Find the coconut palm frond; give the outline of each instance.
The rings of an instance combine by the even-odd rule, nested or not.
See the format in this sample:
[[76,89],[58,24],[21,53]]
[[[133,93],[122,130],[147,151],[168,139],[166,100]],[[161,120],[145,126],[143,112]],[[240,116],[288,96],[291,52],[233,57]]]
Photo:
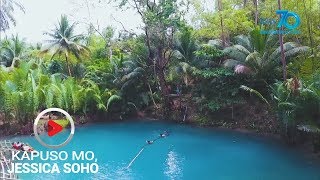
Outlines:
[[107,106],[106,109],[109,110],[110,106],[114,103],[120,101],[122,98],[120,96],[116,95],[112,95],[108,100],[107,102]]
[[10,24],[11,22],[14,26],[16,25],[16,21],[13,15],[13,11],[14,12],[16,7],[21,11],[24,13],[25,13],[25,9],[22,4],[14,0],[3,0],[1,1],[0,12],[0,22],[1,26],[0,27],[0,31],[4,31],[10,28]]
[[239,61],[244,62],[248,54],[249,56],[250,52],[251,51],[249,51],[244,47],[240,45],[233,45],[235,46],[228,47],[223,50],[223,53],[229,57],[229,58],[238,60]]
[[240,89],[242,89],[250,93],[250,94],[253,93],[254,94],[267,104],[268,104],[269,107],[270,105],[266,98],[264,98],[262,94],[258,92],[258,91],[246,86],[242,85],[241,87],[240,85]]
[[176,56],[181,58],[181,57],[186,61],[190,61],[192,60],[194,56],[194,52],[198,49],[198,46],[196,42],[196,37],[195,39],[194,34],[192,28],[190,28],[186,27],[181,30],[181,33],[178,34],[175,44],[176,48],[179,53],[176,52]]
[[309,52],[308,51],[311,49],[307,46],[299,46],[301,47],[296,47],[285,52],[285,57],[293,57],[303,53]]
[[251,51],[253,51],[253,48],[249,37],[245,35],[239,35],[235,37],[234,38],[235,43],[244,47],[248,50]]
[[208,45],[216,48],[222,50],[223,48],[223,43],[221,39],[213,39],[215,40],[210,40],[208,41]]
[[264,69],[265,64],[263,63],[266,63],[262,57],[261,59],[261,54],[259,52],[255,51],[255,52],[249,54],[246,59],[245,64],[249,67],[256,72],[259,72],[263,67]]
[[[269,59],[274,60],[278,60],[278,61],[280,60],[281,52],[281,48],[280,46],[274,50],[269,57]],[[284,53],[285,52],[289,51],[297,47],[299,47],[299,45],[297,43],[293,42],[288,42],[283,45],[284,49]]]
[[259,52],[255,51],[256,52],[251,53],[247,56],[245,61],[246,63],[250,63],[254,62],[256,64],[261,65],[262,61],[262,60],[261,56]]
[[239,61],[234,59],[228,59],[224,61],[224,67],[231,68],[233,68],[242,63],[242,62]]
[[251,42],[254,49],[251,51],[264,52],[265,50],[267,38],[267,36],[260,33],[260,29],[255,29],[250,32],[250,34]]
[[278,34],[274,33],[273,35],[272,33],[268,35],[265,44],[266,42],[265,46],[266,44],[266,50],[269,50],[275,47],[279,44],[279,39]]

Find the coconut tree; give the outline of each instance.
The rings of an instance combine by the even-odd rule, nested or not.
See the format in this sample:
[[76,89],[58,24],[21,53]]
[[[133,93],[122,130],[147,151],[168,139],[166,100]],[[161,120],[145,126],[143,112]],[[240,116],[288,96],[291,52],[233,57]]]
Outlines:
[[[224,66],[234,69],[235,73],[242,74],[252,74],[261,78],[264,78],[270,75],[277,68],[281,61],[281,54],[282,48],[278,46],[279,40],[275,34],[265,35],[260,34],[259,30],[257,29],[251,32],[249,36],[245,35],[240,35],[235,37],[235,45],[228,47],[223,50],[229,59],[224,62]],[[283,45],[283,51],[286,58],[297,56],[300,53],[306,52],[310,48],[306,46],[302,46],[297,43],[293,42],[288,42]]]
[[6,64],[6,66],[10,66],[11,64],[11,68],[13,68],[15,64],[15,62],[21,59],[26,56],[26,53],[27,45],[24,40],[25,39],[20,39],[18,35],[16,35],[6,39],[2,42],[0,57],[1,57],[1,59],[0,61]]
[[48,44],[43,47],[41,52],[44,53],[51,52],[52,54],[51,58],[52,60],[54,56],[59,55],[59,56],[64,55],[70,77],[72,75],[71,72],[70,65],[69,61],[70,55],[74,55],[78,60],[83,56],[88,54],[89,53],[89,49],[84,45],[79,42],[85,37],[82,35],[75,35],[74,32],[76,24],[77,23],[70,23],[67,17],[68,16],[62,15],[60,20],[59,22],[54,29],[49,32],[44,33],[52,38],[51,40],[47,40]]

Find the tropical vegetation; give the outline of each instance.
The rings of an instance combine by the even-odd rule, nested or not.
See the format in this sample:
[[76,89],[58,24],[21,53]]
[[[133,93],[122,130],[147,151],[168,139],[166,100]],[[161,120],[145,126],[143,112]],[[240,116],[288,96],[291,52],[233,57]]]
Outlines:
[[[76,34],[77,22],[73,22],[65,15],[61,16],[59,22],[45,33],[48,40],[35,46],[29,44],[18,35],[2,37],[0,47],[0,127],[8,132],[14,127],[32,127],[33,119],[41,110],[52,107],[61,108],[71,113],[75,118],[89,120],[122,119],[135,116],[150,117],[194,123],[204,125],[250,129],[254,131],[280,134],[291,143],[301,142],[301,133],[312,139],[315,149],[320,150],[320,41],[319,18],[310,20],[314,16],[320,17],[319,9],[320,5],[317,1],[308,0],[302,1],[262,1],[216,0],[215,10],[209,10],[199,1],[160,0],[156,1],[118,0],[118,8],[134,10],[142,19],[141,33],[126,30],[120,31],[108,26],[101,32],[90,23],[86,33]],[[278,19],[275,6],[297,12],[303,21],[299,28],[300,34],[278,33],[276,24],[264,23],[269,19]],[[22,5],[11,0],[3,1],[0,10],[0,22],[6,26],[0,31],[6,31],[9,27],[10,21],[14,23],[13,8],[19,8],[24,11]],[[191,16],[188,12],[189,8],[193,8],[192,22],[187,19]],[[273,30],[268,34],[260,33],[263,30]]]

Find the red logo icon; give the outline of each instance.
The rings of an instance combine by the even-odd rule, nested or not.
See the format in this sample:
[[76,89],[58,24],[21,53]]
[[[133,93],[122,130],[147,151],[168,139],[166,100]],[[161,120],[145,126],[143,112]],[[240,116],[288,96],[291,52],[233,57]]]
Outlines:
[[48,123],[48,136],[52,137],[53,136],[57,134],[63,130],[63,127],[52,120],[49,120]]

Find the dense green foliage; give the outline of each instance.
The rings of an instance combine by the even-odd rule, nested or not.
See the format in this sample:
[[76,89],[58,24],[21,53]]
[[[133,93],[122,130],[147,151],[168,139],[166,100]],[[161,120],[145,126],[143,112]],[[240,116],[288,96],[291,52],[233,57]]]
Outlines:
[[[74,115],[88,116],[93,115],[107,115],[120,119],[127,115],[135,115],[147,112],[153,115],[164,115],[168,118],[174,118],[180,121],[187,119],[186,115],[190,112],[189,120],[204,123],[216,121],[219,113],[232,118],[231,121],[237,123],[234,111],[240,109],[237,114],[251,113],[249,109],[244,110],[238,107],[256,106],[251,102],[259,102],[258,107],[265,108],[269,115],[276,114],[276,120],[280,125],[280,130],[286,137],[293,138],[297,130],[318,134],[320,125],[320,80],[319,45],[320,39],[319,20],[310,16],[320,17],[318,2],[311,0],[282,2],[283,7],[300,15],[302,22],[299,28],[301,34],[284,34],[283,37],[273,33],[266,35],[260,32],[264,29],[277,30],[274,24],[260,24],[267,18],[278,18],[275,12],[278,5],[276,1],[267,0],[263,1],[217,0],[214,11],[208,10],[198,1],[191,1],[196,12],[191,25],[187,20],[188,1],[168,0],[151,1],[127,0],[118,0],[119,8],[133,8],[142,19],[142,33],[128,32],[119,33],[109,26],[101,32],[89,25],[87,34],[75,35],[76,24],[63,15],[54,29],[45,34],[51,38],[40,47],[32,47],[17,35],[1,40],[0,61],[0,122],[24,125],[31,122],[37,113],[43,109],[51,107],[63,108]],[[251,127],[255,127],[254,122],[249,122]],[[268,124],[269,128],[279,128]]]
[[28,62],[22,62],[19,66],[19,68],[9,73],[1,71],[0,90],[0,101],[3,105],[0,110],[4,113],[4,119],[6,124],[12,120],[16,120],[24,124],[31,122],[39,110],[54,107],[59,107],[74,113],[88,113],[91,109],[92,105],[96,105],[96,109],[106,110],[104,103],[113,94],[107,91],[101,93],[100,89],[95,84],[88,80],[83,80],[80,82],[76,82],[73,77],[64,78],[59,74],[43,74],[43,63],[31,60]]

